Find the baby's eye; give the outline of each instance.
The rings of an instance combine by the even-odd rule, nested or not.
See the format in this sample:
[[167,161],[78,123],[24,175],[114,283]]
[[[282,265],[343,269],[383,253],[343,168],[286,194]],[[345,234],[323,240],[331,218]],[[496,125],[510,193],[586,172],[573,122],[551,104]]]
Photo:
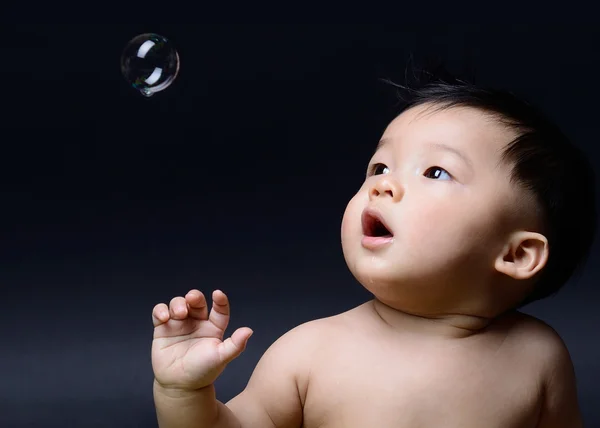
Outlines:
[[381,163],[375,163],[370,169],[370,174],[368,175],[374,175],[385,174],[389,172],[389,168],[385,165]]
[[440,167],[436,166],[432,166],[425,171],[424,175],[428,178],[438,179],[439,178],[441,174],[445,174],[448,176],[448,180],[452,178],[450,174],[447,171]]

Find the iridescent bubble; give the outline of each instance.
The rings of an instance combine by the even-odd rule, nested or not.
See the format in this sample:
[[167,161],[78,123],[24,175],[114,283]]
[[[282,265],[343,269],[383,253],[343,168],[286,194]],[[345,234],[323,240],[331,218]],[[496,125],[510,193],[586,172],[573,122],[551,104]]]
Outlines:
[[179,56],[172,43],[165,37],[152,33],[146,33],[137,36],[130,40],[124,50],[121,57],[121,71],[127,81],[144,96],[149,97],[156,93],[164,90],[172,84],[179,72]]

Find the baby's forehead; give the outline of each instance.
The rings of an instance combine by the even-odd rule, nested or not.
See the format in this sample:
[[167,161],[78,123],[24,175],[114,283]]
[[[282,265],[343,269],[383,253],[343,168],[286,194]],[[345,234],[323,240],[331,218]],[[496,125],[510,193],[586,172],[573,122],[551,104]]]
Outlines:
[[414,129],[423,130],[423,128],[432,129],[442,128],[447,131],[472,131],[505,132],[509,130],[499,122],[498,117],[482,110],[471,107],[459,106],[455,106],[447,107],[443,105],[433,104],[417,105],[402,112],[391,121],[386,131],[408,131]]
[[496,154],[517,137],[517,133],[500,122],[497,116],[475,108],[458,106],[454,107],[440,108],[444,106],[430,104],[417,106],[404,111],[392,120],[381,137],[386,143],[391,142],[393,146],[419,144],[426,142],[451,145],[458,149],[462,149],[481,154]]

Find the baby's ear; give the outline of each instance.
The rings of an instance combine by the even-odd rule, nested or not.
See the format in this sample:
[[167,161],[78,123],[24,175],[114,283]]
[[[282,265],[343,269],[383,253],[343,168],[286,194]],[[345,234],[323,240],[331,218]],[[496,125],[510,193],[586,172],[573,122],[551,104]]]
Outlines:
[[518,231],[511,235],[501,254],[499,254],[496,260],[495,265],[496,270],[509,276],[515,279],[522,280],[530,279],[540,271],[546,265],[549,254],[549,247],[548,242],[545,236],[536,232]]

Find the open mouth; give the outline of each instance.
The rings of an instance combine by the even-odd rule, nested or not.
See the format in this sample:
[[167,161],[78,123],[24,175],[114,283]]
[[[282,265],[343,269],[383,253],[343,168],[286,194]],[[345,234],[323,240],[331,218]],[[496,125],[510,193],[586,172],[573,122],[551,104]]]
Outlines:
[[369,210],[364,210],[362,217],[362,224],[363,232],[364,236],[368,237],[383,238],[389,238],[393,237],[393,232],[389,228],[384,222],[380,215],[376,212]]

